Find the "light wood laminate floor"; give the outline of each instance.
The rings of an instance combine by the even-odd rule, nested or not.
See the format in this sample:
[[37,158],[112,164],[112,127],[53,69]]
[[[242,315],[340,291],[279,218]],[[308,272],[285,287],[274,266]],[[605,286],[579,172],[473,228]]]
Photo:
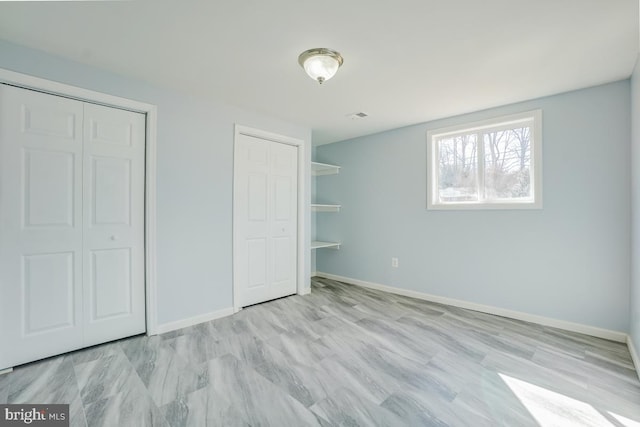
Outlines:
[[347,426],[552,426],[640,426],[640,385],[626,345],[588,336],[315,278],[311,295],[290,297],[247,308],[232,316],[155,337],[137,336],[16,368],[11,374],[0,376],[0,403],[70,403],[73,426]]

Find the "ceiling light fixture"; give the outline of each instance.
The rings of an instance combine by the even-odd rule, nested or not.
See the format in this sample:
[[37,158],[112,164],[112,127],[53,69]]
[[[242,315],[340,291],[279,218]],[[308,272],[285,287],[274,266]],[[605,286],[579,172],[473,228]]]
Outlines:
[[303,67],[305,71],[312,79],[316,80],[321,84],[335,75],[338,69],[343,63],[343,57],[336,51],[324,48],[313,48],[315,49],[310,49],[300,54],[298,60],[299,64]]

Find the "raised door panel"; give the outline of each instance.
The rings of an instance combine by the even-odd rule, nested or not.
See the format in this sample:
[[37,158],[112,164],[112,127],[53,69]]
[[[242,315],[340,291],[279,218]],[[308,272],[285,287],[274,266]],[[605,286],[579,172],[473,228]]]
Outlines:
[[264,288],[267,284],[267,267],[266,263],[267,249],[267,243],[265,238],[259,238],[255,239],[248,239],[246,243],[247,245],[247,275],[248,279],[247,288],[255,291],[255,288]]
[[24,336],[39,334],[45,335],[60,329],[71,328],[76,325],[76,321],[74,305],[76,288],[76,278],[74,272],[74,252],[63,252],[46,254],[28,255],[23,257],[22,296],[24,303],[23,332]]
[[293,212],[292,211],[292,190],[294,178],[287,176],[275,176],[273,180],[274,182],[274,221],[291,221]]
[[[78,141],[78,130],[82,123],[82,115],[78,112],[81,103],[63,98],[32,91],[23,95],[20,104],[21,131],[27,140],[32,138],[34,142],[48,144],[44,140],[59,142],[69,141],[73,143]],[[68,108],[71,103],[77,104],[72,108]],[[14,88],[21,92],[27,89]]]
[[88,138],[87,142],[95,144],[104,144],[113,146],[132,147],[135,143],[135,126],[130,122],[128,112],[119,110],[114,112],[110,111],[110,118],[103,115],[99,117],[93,116],[89,118],[88,129]]
[[24,216],[23,221],[24,227],[73,227],[75,220],[74,210],[75,202],[75,153],[38,149],[23,148],[23,184],[22,195]]
[[93,203],[90,207],[92,226],[107,225],[116,225],[129,226],[131,222],[132,174],[132,159],[122,158],[93,157],[92,174],[91,178],[92,184]]
[[82,103],[72,100],[0,84],[0,237],[0,331],[4,344],[0,356],[0,368],[17,365],[82,347],[82,267],[81,263],[82,239]]
[[250,173],[247,180],[247,198],[248,216],[247,220],[251,222],[262,222],[267,221],[267,186],[268,177],[266,173]]
[[145,327],[144,268],[144,184],[145,116],[141,114],[89,104],[85,104],[83,167],[85,176],[83,196],[84,206],[83,260],[85,289],[84,299],[85,343],[91,345],[144,332]]
[[91,321],[104,320],[116,317],[127,316],[131,314],[133,291],[131,276],[131,252],[128,248],[91,251],[91,282],[89,288],[91,295]]
[[[291,271],[292,247],[294,246],[292,240],[289,236],[285,236],[281,237],[277,237],[273,239],[274,265],[274,275],[273,279],[276,286],[286,281],[290,281],[295,278],[291,278]],[[296,292],[294,288],[292,292]]]

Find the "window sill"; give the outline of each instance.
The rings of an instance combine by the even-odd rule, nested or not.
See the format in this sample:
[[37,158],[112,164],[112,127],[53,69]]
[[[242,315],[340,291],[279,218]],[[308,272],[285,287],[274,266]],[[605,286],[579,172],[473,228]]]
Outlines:
[[483,203],[443,203],[433,204],[429,203],[427,206],[427,210],[538,210],[543,209],[542,202],[524,202],[520,203],[516,202],[504,203],[497,202],[493,203],[481,202]]

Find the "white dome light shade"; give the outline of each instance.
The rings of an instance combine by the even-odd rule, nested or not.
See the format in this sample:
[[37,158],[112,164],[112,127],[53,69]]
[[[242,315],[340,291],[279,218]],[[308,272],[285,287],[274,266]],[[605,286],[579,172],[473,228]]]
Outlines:
[[319,55],[317,56],[311,57],[304,62],[304,68],[306,72],[312,79],[317,80],[321,83],[324,81],[328,80],[335,75],[339,67],[339,62],[334,58],[329,56]]
[[315,49],[311,49],[304,52],[300,55],[298,60],[300,65],[304,68],[307,74],[313,79],[317,81],[321,84],[335,75],[338,69],[343,64],[343,59],[339,53],[330,49],[320,48]]

